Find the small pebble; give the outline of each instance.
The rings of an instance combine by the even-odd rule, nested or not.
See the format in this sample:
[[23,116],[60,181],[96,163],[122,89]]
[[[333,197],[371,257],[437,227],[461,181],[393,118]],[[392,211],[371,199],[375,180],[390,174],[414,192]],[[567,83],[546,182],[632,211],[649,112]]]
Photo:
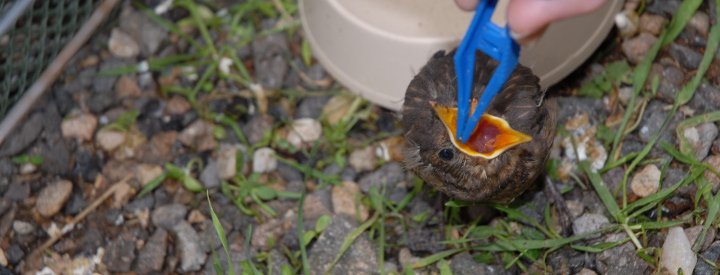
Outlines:
[[[578,235],[598,230],[609,223],[608,218],[603,215],[591,213],[587,213],[574,220],[572,226],[574,234]],[[598,237],[601,235],[598,233],[592,236]]]
[[90,114],[82,114],[77,116],[66,119],[62,121],[61,126],[63,137],[70,138],[76,138],[81,140],[86,141],[92,140],[93,134],[96,128],[98,123],[97,119],[94,115]]
[[376,167],[377,163],[376,151],[374,146],[369,146],[362,149],[356,150],[351,153],[349,157],[349,163],[353,170],[357,172],[361,172],[372,171]]
[[199,119],[191,124],[183,130],[177,137],[180,142],[185,145],[193,148],[200,152],[214,149],[217,145],[217,141],[216,141],[213,133],[214,125],[203,120]]
[[660,259],[659,266],[663,269],[671,274],[678,274],[678,270],[682,270],[683,274],[692,274],[696,264],[697,258],[695,254],[692,250],[691,245],[684,231],[681,227],[673,227],[669,229],[668,234],[662,247],[662,253]]
[[198,210],[196,208],[189,212],[188,219],[187,219],[189,223],[194,224],[199,224],[204,222],[208,219]]
[[[713,192],[716,192],[720,187],[720,177],[719,177],[707,169],[704,173],[705,179],[709,181],[712,184],[713,188]],[[720,155],[712,155],[707,157],[703,162],[709,164],[710,167],[715,167],[717,170],[720,166]]]
[[220,186],[221,182],[219,177],[218,166],[216,161],[212,160],[208,162],[200,176],[200,180],[206,189],[210,189],[215,188]]
[[108,46],[112,54],[118,57],[125,58],[132,58],[137,56],[140,52],[140,48],[138,44],[131,36],[124,32],[116,28],[111,31],[111,35],[108,44]]
[[33,164],[28,162],[21,165],[20,169],[20,173],[23,175],[27,175],[36,172],[38,167],[37,166]]
[[685,68],[690,70],[694,70],[698,68],[702,59],[702,54],[686,46],[673,43],[670,45],[669,50],[670,55],[681,65]]
[[96,142],[104,151],[109,152],[113,151],[120,146],[125,142],[126,134],[123,132],[107,129],[100,129],[96,135]]
[[644,13],[640,16],[639,23],[639,27],[641,32],[646,32],[656,36],[660,35],[667,21],[665,17],[648,13]]
[[222,180],[226,180],[235,177],[237,168],[237,147],[233,145],[226,144],[222,144],[219,149],[217,161],[217,167],[218,177]]
[[565,202],[568,210],[573,218],[576,218],[583,214],[584,210],[584,205],[580,202],[576,200],[566,200]]
[[710,21],[709,17],[705,12],[698,10],[693,16],[688,23],[688,26],[693,28],[698,31],[698,33],[702,34],[703,36],[707,36],[709,31]]
[[258,173],[264,173],[271,172],[277,169],[277,160],[275,156],[275,152],[273,149],[265,147],[265,148],[256,149],[253,155],[253,172]]
[[36,211],[41,215],[45,217],[50,217],[59,212],[70,196],[74,185],[69,181],[65,180],[61,180],[56,182],[49,184],[44,188],[39,193],[35,207]]
[[597,273],[596,272],[592,270],[587,268],[583,268],[576,274],[579,275],[597,275]]
[[718,128],[715,124],[711,122],[707,122],[699,125],[695,127],[686,128],[683,133],[684,136],[690,144],[694,152],[696,159],[701,160],[705,158],[709,153],[713,142],[719,133]]
[[317,120],[310,118],[301,118],[295,120],[291,126],[290,130],[287,137],[288,142],[297,148],[299,148],[304,144],[309,144],[316,141],[321,137],[322,133],[322,128],[321,124]]
[[19,235],[26,235],[34,232],[35,228],[34,227],[31,223],[19,220],[15,220],[17,221],[13,221],[12,227],[15,232]]
[[633,92],[633,88],[630,86],[626,87],[622,87],[618,89],[618,98],[623,105],[626,105],[632,96]]
[[623,52],[628,59],[631,63],[636,64],[640,63],[651,46],[657,41],[657,37],[653,36],[652,34],[646,33],[640,33],[639,35],[633,38],[628,39],[623,42],[621,46]]
[[135,168],[135,172],[137,180],[144,186],[159,176],[163,173],[163,169],[160,165],[152,164],[140,164]]
[[258,225],[253,231],[253,235],[251,241],[252,246],[256,248],[266,250],[270,248],[270,239],[278,240],[284,232],[281,220],[275,219],[271,219],[262,224]]
[[207,255],[204,250],[200,245],[200,238],[194,228],[188,223],[182,220],[181,222],[173,226],[172,231],[175,233],[177,245],[177,250],[180,256],[180,272],[188,272],[197,271],[201,269],[205,263],[207,258]]
[[329,99],[329,100],[324,106],[322,110],[322,117],[324,117],[330,125],[334,125],[340,122],[344,118],[345,118],[350,110],[350,107],[355,97],[347,94],[338,94]]
[[180,115],[184,114],[189,111],[192,107],[188,101],[184,98],[180,96],[172,96],[168,101],[165,107],[165,113],[169,114],[170,115]]
[[[692,227],[684,229],[685,234],[687,237],[691,246],[695,246],[694,245],[702,232],[704,226],[700,225],[697,225]],[[716,231],[711,228],[707,231],[704,239],[700,245],[700,251],[704,250],[709,247],[714,239],[715,239]]]
[[641,197],[646,197],[658,191],[660,183],[660,179],[661,173],[657,166],[651,164],[644,167],[633,175],[631,183],[631,189],[633,193]]
[[362,193],[359,187],[356,183],[344,181],[340,185],[332,187],[332,202],[333,210],[338,214],[344,214],[357,219],[358,217],[361,221],[365,221],[369,215],[369,211],[359,200]]
[[141,90],[136,80],[128,76],[121,76],[115,84],[114,88],[116,93],[118,97],[122,98],[129,97],[137,97],[141,95]]
[[626,10],[620,12],[616,14],[614,20],[615,20],[615,24],[619,31],[622,37],[630,37],[637,33],[638,29],[638,20],[639,22],[638,16],[634,11],[630,10]]
[[181,204],[174,203],[157,207],[152,211],[151,217],[153,225],[167,230],[171,230],[174,226],[184,221],[188,210],[186,206]]

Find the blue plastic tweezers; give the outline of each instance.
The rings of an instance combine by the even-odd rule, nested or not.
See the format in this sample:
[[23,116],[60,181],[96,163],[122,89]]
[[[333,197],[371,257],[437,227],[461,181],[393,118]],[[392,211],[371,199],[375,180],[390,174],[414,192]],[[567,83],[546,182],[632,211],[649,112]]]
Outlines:
[[[507,25],[499,26],[492,22],[491,18],[495,10],[498,0],[480,0],[473,19],[454,56],[454,64],[457,77],[458,111],[457,130],[456,134],[458,139],[464,143],[469,139],[477,124],[491,101],[499,92],[517,65],[520,47],[511,37]],[[476,55],[476,50],[480,50],[490,57],[498,61],[498,65],[484,90],[472,115],[469,114],[470,110]]]

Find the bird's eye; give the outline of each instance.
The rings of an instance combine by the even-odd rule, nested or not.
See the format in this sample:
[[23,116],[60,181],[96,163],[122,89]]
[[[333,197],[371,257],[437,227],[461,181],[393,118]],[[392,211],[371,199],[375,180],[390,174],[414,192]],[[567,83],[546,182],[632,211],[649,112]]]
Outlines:
[[449,161],[453,159],[454,155],[454,154],[453,150],[449,148],[444,148],[446,149],[443,149],[438,152],[438,156],[442,159],[446,161]]

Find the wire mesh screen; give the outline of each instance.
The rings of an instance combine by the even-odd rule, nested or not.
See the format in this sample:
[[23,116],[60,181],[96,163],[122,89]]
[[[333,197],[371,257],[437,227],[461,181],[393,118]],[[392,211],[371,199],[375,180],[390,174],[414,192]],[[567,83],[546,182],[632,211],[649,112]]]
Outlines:
[[[4,33],[0,33],[0,120],[2,120],[9,109],[21,98],[23,94],[38,78],[47,66],[89,17],[101,0],[36,0],[20,15],[12,26]],[[8,17],[13,6],[23,1],[32,1],[30,0],[0,0],[0,18]]]

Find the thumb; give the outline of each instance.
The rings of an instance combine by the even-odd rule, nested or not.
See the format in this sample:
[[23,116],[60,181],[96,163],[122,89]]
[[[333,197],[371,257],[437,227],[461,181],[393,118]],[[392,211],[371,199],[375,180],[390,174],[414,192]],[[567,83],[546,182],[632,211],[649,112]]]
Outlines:
[[578,15],[589,13],[599,8],[607,0],[512,0],[508,5],[508,22],[511,32],[515,39],[522,43],[535,38],[552,22]]

